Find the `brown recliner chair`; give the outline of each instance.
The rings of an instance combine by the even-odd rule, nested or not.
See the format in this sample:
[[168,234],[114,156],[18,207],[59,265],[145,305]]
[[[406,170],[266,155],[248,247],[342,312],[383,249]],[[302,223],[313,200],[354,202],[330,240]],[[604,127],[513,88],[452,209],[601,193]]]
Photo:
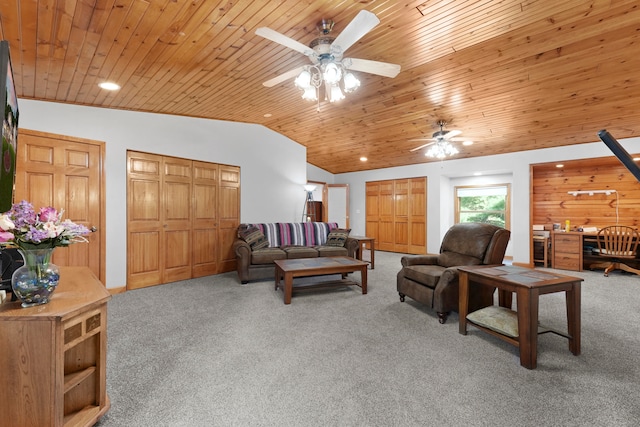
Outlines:
[[[444,236],[439,255],[406,256],[401,258],[402,268],[397,275],[397,288],[402,302],[407,296],[432,308],[437,312],[440,324],[444,324],[451,311],[457,311],[459,302],[458,266],[490,264],[497,265],[502,264],[507,245],[510,238],[510,231],[493,225],[481,223],[461,223],[451,227]],[[492,305],[495,288],[483,286],[475,286],[470,291],[469,312]]]

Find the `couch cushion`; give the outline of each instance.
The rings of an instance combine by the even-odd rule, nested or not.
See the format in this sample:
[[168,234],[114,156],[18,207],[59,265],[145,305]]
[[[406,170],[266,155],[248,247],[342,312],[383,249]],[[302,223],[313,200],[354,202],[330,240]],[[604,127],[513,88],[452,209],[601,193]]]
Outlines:
[[301,223],[264,223],[248,224],[255,226],[263,232],[267,239],[270,247],[279,247],[293,245],[312,246],[325,244],[328,234],[331,229],[337,228],[337,223],[313,222],[305,222]]
[[286,259],[287,255],[285,251],[279,248],[265,248],[261,249],[252,251],[251,256],[251,264],[267,264],[271,263],[275,260],[282,259]]
[[287,259],[312,258],[318,257],[318,252],[315,248],[303,246],[288,246],[282,248],[287,255]]
[[447,267],[467,265],[478,265],[482,263],[482,259],[467,255],[448,251],[444,251],[438,258],[438,264],[443,267]]
[[255,226],[246,224],[244,224],[238,228],[238,237],[246,242],[250,246],[252,250],[256,250],[269,247],[269,243],[266,238],[262,231]]
[[318,251],[318,256],[322,257],[339,256],[348,256],[348,252],[347,248],[343,247],[333,246],[317,246],[314,248]]
[[404,275],[407,278],[432,288],[435,288],[441,276],[445,269],[445,267],[434,265],[410,265],[412,266],[403,267]]
[[328,246],[340,247],[344,247],[347,240],[349,234],[351,230],[349,229],[341,229],[337,228],[331,230],[328,234],[327,239],[325,245]]

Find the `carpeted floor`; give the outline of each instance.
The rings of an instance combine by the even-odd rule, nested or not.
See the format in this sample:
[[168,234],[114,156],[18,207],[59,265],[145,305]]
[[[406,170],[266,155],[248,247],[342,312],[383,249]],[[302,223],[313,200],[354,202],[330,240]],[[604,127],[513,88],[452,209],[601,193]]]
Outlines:
[[[275,292],[272,280],[239,285],[235,272],[128,292],[114,296],[109,305],[107,390],[113,405],[98,426],[560,426],[636,426],[640,421],[640,277],[617,272],[606,278],[599,272],[560,272],[584,278],[582,289],[582,354],[576,357],[570,353],[565,339],[551,333],[539,336],[537,370],[520,367],[517,349],[472,327],[466,337],[458,333],[458,316],[454,312],[442,326],[434,312],[408,299],[402,304],[394,287],[401,254],[376,252],[376,270],[369,270],[369,293],[363,296],[358,287],[294,294],[291,306],[284,305],[281,291]],[[541,296],[540,319],[543,324],[566,331],[564,294]]]

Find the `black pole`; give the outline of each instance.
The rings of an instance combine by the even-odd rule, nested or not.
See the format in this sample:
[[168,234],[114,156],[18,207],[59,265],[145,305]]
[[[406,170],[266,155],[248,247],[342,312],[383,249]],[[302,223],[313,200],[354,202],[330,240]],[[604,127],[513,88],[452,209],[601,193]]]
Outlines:
[[629,171],[633,174],[636,179],[640,182],[640,168],[634,161],[632,157],[606,129],[598,131],[598,137],[602,140]]

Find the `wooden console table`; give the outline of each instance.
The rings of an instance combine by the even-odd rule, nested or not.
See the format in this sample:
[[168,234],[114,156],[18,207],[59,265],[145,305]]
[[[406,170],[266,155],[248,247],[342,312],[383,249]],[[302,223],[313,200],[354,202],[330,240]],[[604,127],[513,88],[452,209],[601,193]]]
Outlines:
[[0,418],[15,426],[91,426],[111,407],[106,391],[106,364],[107,302],[112,296],[87,267],[60,267],[60,282],[49,303],[23,309],[18,301],[0,304],[0,388],[0,402],[4,402]]
[[[581,283],[583,279],[519,267],[507,266],[490,267],[482,266],[459,267],[459,333],[466,336],[468,323],[519,348],[521,365],[529,369],[534,369],[537,365],[537,333],[553,332],[568,339],[570,351],[575,355],[580,355],[581,303]],[[468,319],[469,288],[473,283],[498,288],[500,305],[511,310],[511,297],[515,291],[517,299],[517,311],[513,317],[517,323],[511,329],[516,331],[513,337],[501,331],[501,327],[483,326]],[[565,291],[568,329],[566,334],[547,328],[539,329],[538,318],[539,295]],[[492,306],[477,311],[491,310]]]

